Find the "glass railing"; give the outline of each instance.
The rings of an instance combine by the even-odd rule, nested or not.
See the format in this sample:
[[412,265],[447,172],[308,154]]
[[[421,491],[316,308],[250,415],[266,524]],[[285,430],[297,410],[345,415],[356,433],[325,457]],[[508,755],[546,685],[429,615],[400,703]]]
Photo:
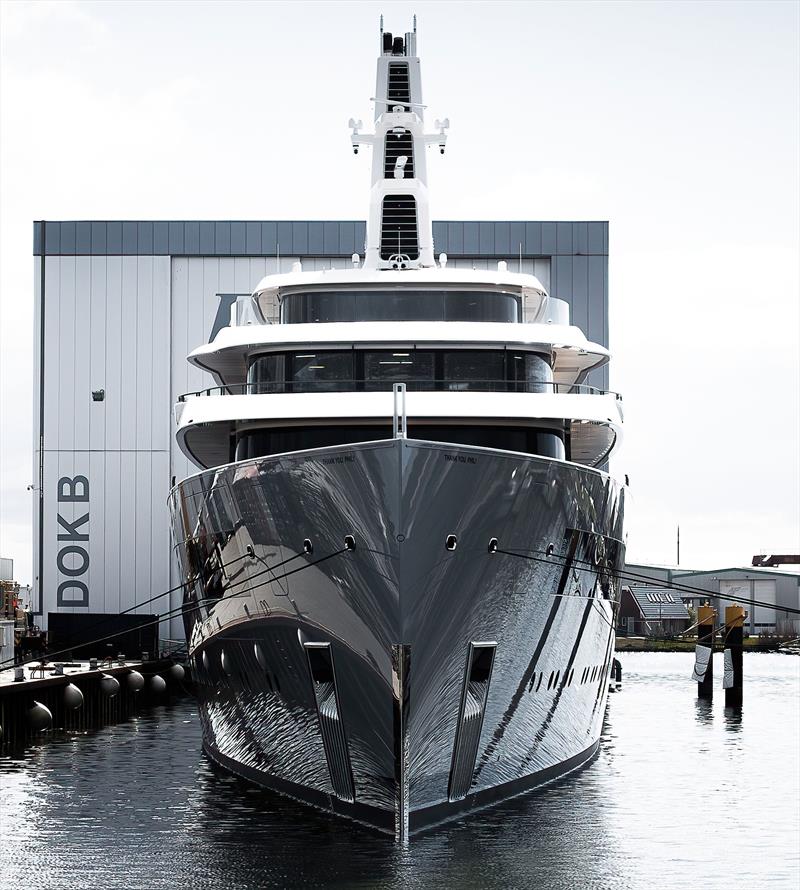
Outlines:
[[553,382],[492,380],[483,379],[431,380],[384,379],[378,380],[328,379],[311,381],[256,382],[213,387],[180,395],[177,401],[182,402],[193,397],[224,395],[323,393],[346,392],[391,392],[394,383],[404,383],[408,392],[484,392],[610,395],[621,401],[621,396],[617,393],[600,389],[587,384],[566,384]]
[[241,294],[236,296],[231,322],[236,326],[255,325],[267,324],[270,321],[264,316],[257,296],[249,294]]

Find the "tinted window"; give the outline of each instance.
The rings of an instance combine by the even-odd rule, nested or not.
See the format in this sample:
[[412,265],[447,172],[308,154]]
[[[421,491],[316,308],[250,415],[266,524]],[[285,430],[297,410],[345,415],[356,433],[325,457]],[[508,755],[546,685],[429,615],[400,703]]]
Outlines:
[[281,304],[281,322],[287,323],[336,322],[395,320],[422,321],[446,320],[453,321],[518,322],[520,318],[519,297],[513,294],[487,291],[427,290],[386,289],[382,290],[332,291],[315,291],[307,293],[290,293],[283,296]]
[[518,385],[508,388],[526,392],[548,392],[553,391],[552,383],[553,379],[552,369],[547,358],[533,353],[508,352],[508,380]]
[[487,383],[493,388],[500,388],[492,385],[503,382],[505,378],[505,368],[504,353],[500,351],[454,351],[443,354],[443,378],[447,383],[445,388],[449,390],[485,390]]
[[444,319],[450,321],[500,322],[504,321],[513,322],[519,321],[519,316],[517,299],[513,296],[508,294],[487,294],[476,292],[444,292]]
[[247,391],[251,393],[265,393],[278,392],[284,389],[282,384],[285,379],[285,357],[282,353],[257,357],[252,361],[248,370],[247,380],[248,386]]
[[349,321],[355,320],[355,295],[351,292],[316,292],[305,294],[295,294],[285,297],[281,305],[281,322],[286,323],[299,323]]
[[[561,459],[565,457],[564,442],[560,432],[548,430],[538,430],[525,427],[500,428],[494,427],[413,424],[409,425],[409,438],[445,443],[471,445],[519,452]],[[392,429],[388,426],[353,425],[332,427],[282,428],[245,432],[238,436],[235,459],[240,460],[285,452],[390,438]]]
[[331,352],[295,353],[290,355],[290,364],[292,391],[298,392],[319,391],[332,391],[352,389],[354,377],[354,359],[352,350],[347,352]]
[[417,350],[410,347],[395,347],[395,350],[371,350],[321,351],[263,355],[251,359],[248,374],[249,392],[278,392],[378,390],[390,389],[393,382],[406,382],[410,390],[553,392],[552,373],[548,357],[531,353],[496,350]]
[[369,321],[416,320],[432,321],[442,320],[444,316],[443,297],[442,292],[416,292],[387,291],[383,292],[358,292],[355,296],[355,308],[354,317],[348,320]]
[[364,390],[384,390],[391,387],[392,382],[415,382],[414,390],[434,388],[435,368],[435,353],[410,350],[397,352],[381,351],[363,353],[364,359]]
[[389,438],[391,432],[388,428],[364,426],[342,427],[279,428],[242,433],[238,438],[236,450],[236,461],[287,452]]

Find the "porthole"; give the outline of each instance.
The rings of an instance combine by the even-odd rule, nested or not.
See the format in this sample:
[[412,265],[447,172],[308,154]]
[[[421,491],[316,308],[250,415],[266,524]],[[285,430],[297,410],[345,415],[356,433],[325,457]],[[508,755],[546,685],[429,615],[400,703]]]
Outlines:
[[555,672],[551,671],[548,682],[548,687],[547,685],[548,690],[550,690],[552,686],[554,677],[554,673]]
[[536,691],[538,692],[542,684],[544,673],[543,675],[543,671],[539,676],[539,679],[537,684]]
[[220,663],[223,673],[230,677],[231,671],[229,660],[224,650],[221,650],[220,655]]
[[574,675],[574,669],[573,667],[570,671],[569,677],[567,685],[571,687],[572,683]]
[[554,688],[558,686],[560,675],[560,671],[557,671],[556,674],[554,682]]
[[529,684],[528,689],[529,693],[533,688],[534,685],[536,681],[536,672],[534,672],[531,678]]
[[254,654],[257,662],[259,666],[262,670],[266,670],[267,665],[265,656],[261,647],[256,641],[253,645]]

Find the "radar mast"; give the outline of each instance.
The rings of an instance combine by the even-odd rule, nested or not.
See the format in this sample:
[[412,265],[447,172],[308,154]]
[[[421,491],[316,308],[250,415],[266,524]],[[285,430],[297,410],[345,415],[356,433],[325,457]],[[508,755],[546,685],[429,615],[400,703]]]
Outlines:
[[349,120],[352,131],[351,141],[356,154],[361,145],[373,145],[370,203],[366,238],[364,267],[371,269],[414,269],[434,266],[434,250],[429,205],[425,146],[435,143],[444,154],[449,119],[434,122],[438,133],[426,135],[424,131],[424,107],[422,100],[420,61],[416,54],[416,15],[413,24],[413,30],[400,37],[384,31],[381,15],[380,34],[380,54],[377,61],[374,134],[361,134],[362,121]]

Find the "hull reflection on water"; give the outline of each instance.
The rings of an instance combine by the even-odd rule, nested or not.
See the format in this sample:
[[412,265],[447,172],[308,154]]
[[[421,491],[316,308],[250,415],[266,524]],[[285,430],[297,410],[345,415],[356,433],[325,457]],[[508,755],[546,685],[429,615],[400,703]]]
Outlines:
[[613,574],[622,567],[623,491],[607,474],[564,462],[499,451],[408,440],[391,440],[270,457],[232,464],[191,477],[172,491],[173,519],[187,585],[185,612],[206,746],[211,757],[244,777],[399,836],[545,781],[585,762],[596,751],[604,710],[617,589]]

